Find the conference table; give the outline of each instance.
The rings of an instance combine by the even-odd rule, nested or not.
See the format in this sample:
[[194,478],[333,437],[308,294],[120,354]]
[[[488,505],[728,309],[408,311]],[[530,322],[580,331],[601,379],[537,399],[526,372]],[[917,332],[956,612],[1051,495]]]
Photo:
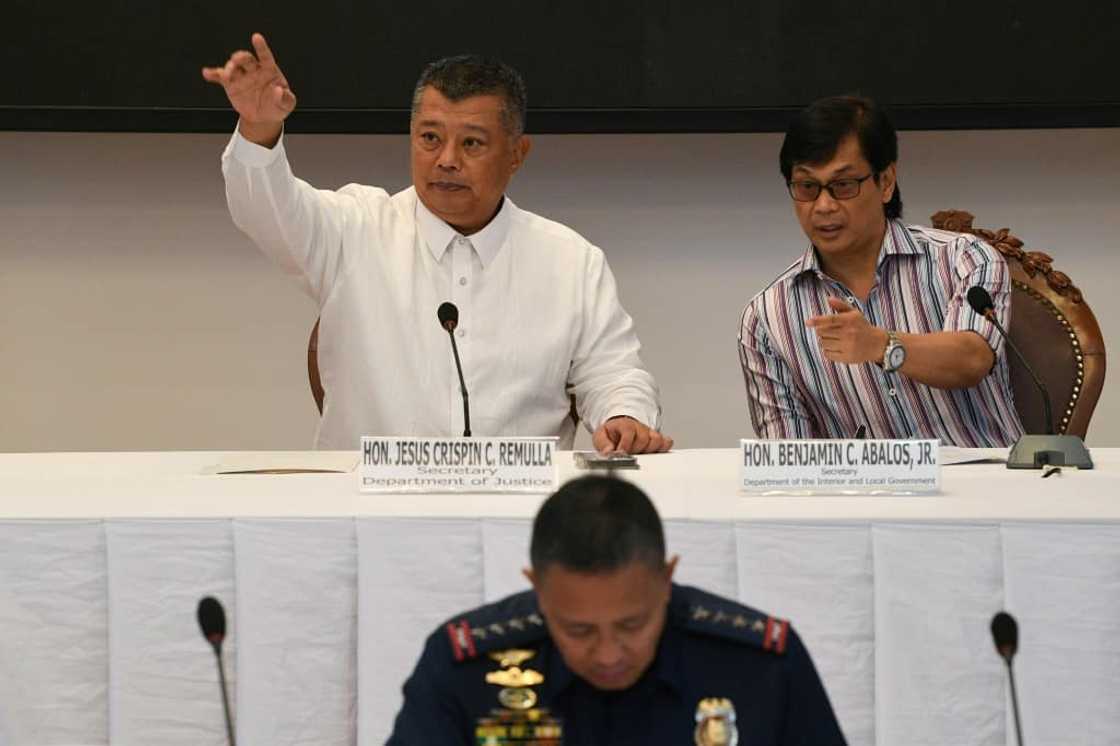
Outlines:
[[[194,619],[199,597],[212,594],[225,604],[230,628],[224,651],[240,744],[372,744],[384,741],[401,700],[400,689],[429,634],[455,613],[525,588],[529,524],[544,495],[362,494],[355,474],[215,475],[215,466],[245,456],[301,459],[301,454],[171,453],[0,454],[0,746],[67,744],[222,744],[225,736],[215,660]],[[637,471],[619,472],[649,492],[665,521],[669,551],[681,555],[677,578],[791,620],[812,654],[850,744],[1014,744],[1006,672],[988,633],[992,614],[1007,608],[1020,622],[1020,648],[1014,664],[1027,744],[1120,744],[1120,450],[1095,449],[1095,471],[1066,470],[1044,479],[1039,471],[1010,471],[997,461],[943,467],[941,493],[927,496],[756,496],[738,492],[738,450],[721,448],[642,456]],[[579,474],[569,453],[559,454],[562,480]]]

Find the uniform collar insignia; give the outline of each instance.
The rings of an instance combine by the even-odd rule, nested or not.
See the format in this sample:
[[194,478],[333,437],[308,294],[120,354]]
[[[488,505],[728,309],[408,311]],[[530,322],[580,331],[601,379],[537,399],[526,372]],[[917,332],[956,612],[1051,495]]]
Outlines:
[[497,671],[487,673],[485,679],[487,683],[509,688],[522,688],[536,686],[544,682],[544,675],[532,669],[524,669],[514,666]]
[[536,651],[524,649],[508,649],[506,650],[493,651],[489,653],[489,657],[496,662],[503,668],[506,668],[519,666],[536,655]]

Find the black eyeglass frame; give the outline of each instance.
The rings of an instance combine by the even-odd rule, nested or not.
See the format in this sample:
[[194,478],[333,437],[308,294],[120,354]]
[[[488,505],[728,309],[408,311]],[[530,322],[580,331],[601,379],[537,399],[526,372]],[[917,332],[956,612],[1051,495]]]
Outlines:
[[[814,202],[818,199],[822,190],[827,190],[832,198],[839,201],[844,201],[856,198],[861,193],[862,183],[869,179],[878,177],[878,173],[872,172],[862,177],[845,177],[832,180],[825,184],[809,180],[790,180],[786,182],[789,194],[795,201],[807,203]],[[794,193],[794,184],[810,184],[816,187],[814,195],[810,198],[800,199]],[[840,196],[835,192],[836,183],[849,181],[856,182],[856,189],[850,196]]]

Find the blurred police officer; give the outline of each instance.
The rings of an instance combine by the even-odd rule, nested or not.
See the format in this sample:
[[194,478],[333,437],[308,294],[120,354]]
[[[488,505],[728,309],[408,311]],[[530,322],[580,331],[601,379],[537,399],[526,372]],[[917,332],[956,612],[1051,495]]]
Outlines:
[[845,744],[844,738],[808,652],[788,623],[724,598],[671,582],[678,557],[667,559],[661,521],[650,499],[632,483],[591,475],[567,483],[543,504],[533,524],[530,568],[524,571],[534,588],[451,619],[430,636],[418,665],[404,686],[404,701],[389,744],[489,744],[522,743],[581,745],[736,744],[756,746]]

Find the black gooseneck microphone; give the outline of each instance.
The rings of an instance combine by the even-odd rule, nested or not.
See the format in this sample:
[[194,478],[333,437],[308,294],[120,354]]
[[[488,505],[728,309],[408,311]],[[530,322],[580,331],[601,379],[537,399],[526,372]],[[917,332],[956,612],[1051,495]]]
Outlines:
[[235,746],[234,730],[229,705],[226,680],[221,652],[221,647],[225,637],[226,623],[225,612],[220,602],[216,598],[208,596],[200,600],[197,610],[197,617],[203,635],[211,645],[216,655],[224,711],[225,721],[229,746]]
[[1011,615],[1002,611],[994,616],[991,622],[991,631],[997,652],[1005,661],[1009,677],[1014,720],[1018,746],[1023,746],[1020,716],[1012,664],[1012,660],[1017,651],[1018,635],[1017,623]]
[[990,321],[1029,374],[1042,397],[1047,434],[1041,435],[1024,434],[1013,446],[1007,460],[1007,469],[1041,469],[1047,466],[1074,466],[1084,469],[1093,469],[1092,460],[1081,438],[1075,435],[1057,434],[1055,430],[1050,396],[1048,390],[1030,364],[1000,323],[994,311],[994,304],[988,290],[979,286],[973,286],[967,292],[967,300],[973,310]]
[[1012,340],[997,318],[994,311],[994,304],[990,295],[986,289],[980,286],[972,286],[967,293],[967,299],[969,304],[975,312],[983,316],[993,324],[1029,374],[1041,395],[1043,403],[1047,434],[1056,434],[1053,420],[1051,400],[1047,388],[1037,375],[1035,371]]
[[464,419],[465,426],[463,436],[471,437],[469,410],[469,400],[454,334],[459,318],[459,312],[457,306],[450,302],[442,302],[437,311],[437,315],[440,325],[448,332],[453,352],[458,375],[463,403]]

